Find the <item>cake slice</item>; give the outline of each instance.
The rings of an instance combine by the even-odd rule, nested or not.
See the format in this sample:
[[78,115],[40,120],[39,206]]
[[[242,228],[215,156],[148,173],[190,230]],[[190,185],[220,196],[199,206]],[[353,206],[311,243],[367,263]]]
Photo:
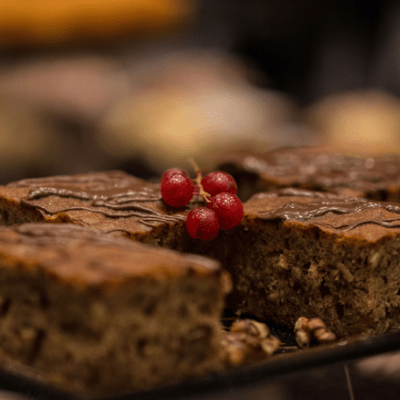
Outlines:
[[292,187],[333,192],[338,194],[369,198],[384,201],[400,201],[400,155],[384,155],[373,157],[359,157],[337,153],[333,153],[324,148],[302,147],[295,148],[281,148],[258,154],[240,153],[233,153],[223,157],[217,168],[230,173],[236,179],[239,189],[239,195],[243,200],[247,200],[255,193],[286,187]]
[[66,222],[96,228],[103,232],[115,234],[119,233],[137,241],[156,243],[159,239],[166,243],[166,247],[176,247],[176,242],[180,242],[181,233],[185,233],[184,224],[189,208],[197,206],[194,202],[183,208],[171,208],[162,201],[160,191],[160,185],[145,181],[120,171],[107,171],[65,176],[56,176],[23,180],[0,187],[0,225],[12,225],[27,222],[49,222],[62,223]]
[[259,193],[244,204],[245,215],[241,224],[218,238],[220,248],[229,245],[232,249],[223,261],[225,267],[232,275],[234,286],[232,302],[236,310],[254,315],[265,320],[271,320],[292,328],[299,317],[321,318],[331,330],[341,338],[357,335],[367,336],[400,329],[400,204],[340,196],[328,193],[307,191],[300,189],[281,189],[280,191]]
[[220,318],[229,279],[225,271],[221,273],[218,262],[198,256],[185,255],[166,249],[156,248],[122,238],[116,238],[93,229],[69,224],[32,223],[13,227],[0,227],[0,365],[19,363],[21,371],[33,371],[45,381],[65,390],[88,395],[107,395],[160,386],[221,369],[223,365]]

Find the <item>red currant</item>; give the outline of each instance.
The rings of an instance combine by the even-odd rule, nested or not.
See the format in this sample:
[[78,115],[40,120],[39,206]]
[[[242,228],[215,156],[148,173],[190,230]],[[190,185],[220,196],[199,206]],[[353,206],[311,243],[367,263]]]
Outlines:
[[175,168],[167,171],[162,175],[161,180],[161,195],[163,200],[169,205],[175,207],[182,207],[189,203],[193,195],[194,185],[192,181],[186,172],[179,169]]
[[212,196],[214,196],[219,193],[224,192],[232,193],[233,194],[237,194],[238,189],[237,184],[233,177],[227,173],[219,171],[215,171],[217,172],[212,172],[208,174],[202,179],[201,183],[204,191],[208,193]]
[[214,211],[208,208],[204,207],[198,207],[190,212],[187,217],[186,222],[186,227],[187,231],[192,238],[207,241],[213,240],[217,237],[220,227],[219,219]]
[[234,227],[239,224],[243,217],[244,212],[242,203],[240,199],[235,195],[227,192],[223,192],[213,196],[209,199],[210,201],[207,205],[208,208],[212,210],[217,214],[219,221],[221,230],[228,230]]

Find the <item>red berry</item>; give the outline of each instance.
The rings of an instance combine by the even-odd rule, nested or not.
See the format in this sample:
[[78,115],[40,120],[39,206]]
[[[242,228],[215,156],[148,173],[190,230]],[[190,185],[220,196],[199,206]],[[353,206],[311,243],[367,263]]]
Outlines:
[[215,212],[205,207],[198,207],[190,212],[187,217],[186,222],[186,228],[190,236],[195,239],[200,239],[206,241],[214,240],[217,236],[220,228],[219,220]]
[[169,205],[175,207],[182,207],[189,203],[193,195],[194,185],[192,181],[186,172],[182,170],[174,168],[176,169],[171,169],[165,172],[164,173],[161,178],[161,195],[163,200]]
[[238,188],[236,182],[232,176],[227,173],[219,171],[215,171],[217,172],[212,172],[208,174],[203,178],[201,183],[205,192],[209,193],[212,197],[219,193],[224,192],[228,192],[233,194],[237,194]]
[[220,224],[220,230],[227,230],[232,228],[239,224],[243,217],[244,212],[242,203],[240,199],[235,195],[227,192],[223,192],[213,196],[209,199],[210,201],[207,205],[208,208],[212,210],[217,214]]

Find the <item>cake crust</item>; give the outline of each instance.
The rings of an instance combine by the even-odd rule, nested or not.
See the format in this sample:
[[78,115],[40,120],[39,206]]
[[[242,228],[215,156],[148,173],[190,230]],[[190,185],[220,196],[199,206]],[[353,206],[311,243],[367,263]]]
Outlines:
[[119,232],[139,240],[146,236],[150,231],[166,230],[173,225],[182,226],[185,222],[188,207],[178,209],[170,207],[163,202],[161,198],[159,185],[147,182],[120,171],[109,171],[65,176],[58,176],[23,180],[0,187],[0,204],[2,208],[3,224],[10,225],[25,222],[67,222],[94,227],[104,232]]
[[245,204],[246,219],[259,218],[265,220],[282,220],[284,226],[305,230],[318,229],[325,234],[338,237],[339,235],[344,240],[356,242],[368,243],[372,245],[377,245],[387,237],[397,237],[400,233],[400,204],[387,202],[372,201],[364,198],[357,198],[304,190],[287,188],[276,191],[270,193],[266,192],[255,195]]
[[147,246],[137,242],[111,236],[94,229],[66,224],[54,225],[45,223],[41,224],[32,223],[10,228],[0,227],[0,254],[4,266],[20,262],[23,270],[33,273],[39,268],[45,274],[71,285],[78,285],[82,288],[96,288],[96,290],[114,290],[119,286],[131,283],[135,280],[150,279],[160,281],[166,281],[171,278],[180,278],[188,275],[205,277],[219,272],[219,262],[204,257],[193,255],[185,255],[171,250]]

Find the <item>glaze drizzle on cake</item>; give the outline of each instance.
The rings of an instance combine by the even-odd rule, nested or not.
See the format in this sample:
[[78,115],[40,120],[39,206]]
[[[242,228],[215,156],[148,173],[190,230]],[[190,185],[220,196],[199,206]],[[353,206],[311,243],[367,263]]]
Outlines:
[[[100,214],[112,218],[137,217],[142,224],[151,226],[156,222],[168,223],[186,219],[181,214],[169,215],[143,205],[143,203],[162,201],[158,184],[151,184],[118,171],[85,174],[74,176],[60,176],[22,180],[7,185],[14,188],[25,187],[30,187],[29,194],[21,199],[21,204],[34,207],[50,215],[75,210],[82,210]],[[81,200],[89,202],[88,206],[55,207],[53,202],[44,205],[34,201],[52,196]]]
[[[275,209],[266,211],[260,210],[259,217],[263,219],[300,220],[311,220],[325,215],[329,213],[340,214],[354,214],[366,209],[383,209],[392,213],[400,214],[400,205],[395,203],[381,202],[373,201],[362,198],[337,196],[333,194],[288,188],[273,192],[266,192],[255,195],[253,199],[261,199],[281,197],[306,197],[313,200],[305,202],[293,201],[289,201],[280,206]],[[370,224],[374,224],[389,228],[400,228],[400,217],[395,217],[391,218],[371,219],[362,220],[352,224],[344,224],[336,226],[325,224],[321,224],[335,229],[339,232],[343,232],[348,231],[360,226]]]

